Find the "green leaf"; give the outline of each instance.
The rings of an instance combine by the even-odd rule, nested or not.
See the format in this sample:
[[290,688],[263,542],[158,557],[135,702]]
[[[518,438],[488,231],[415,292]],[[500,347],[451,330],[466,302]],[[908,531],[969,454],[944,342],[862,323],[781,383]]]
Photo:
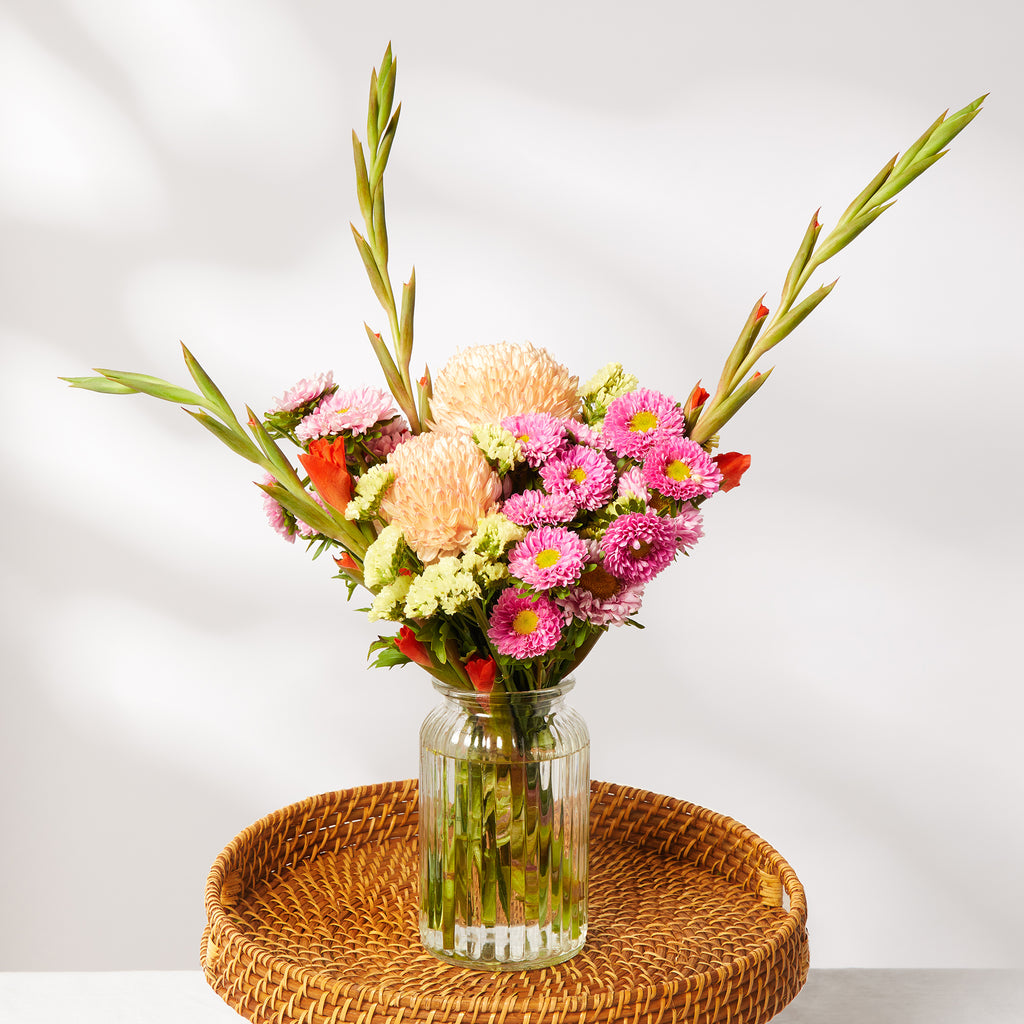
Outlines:
[[139,394],[138,390],[106,377],[59,377],[58,379],[65,381],[72,387],[92,391],[97,393],[118,395]]
[[284,477],[299,485],[300,481],[294,467],[269,434],[255,413],[247,406],[246,411],[249,418],[248,425],[267,459],[271,462],[279,478]]
[[398,356],[403,365],[407,367],[411,358],[413,343],[413,322],[415,302],[415,269],[413,267],[409,280],[403,287],[400,321]]
[[261,454],[257,446],[252,443],[244,433],[237,432],[204,411],[196,411],[186,408],[183,410],[191,416],[234,452],[252,462],[258,464],[262,462]]
[[399,104],[381,139],[377,154],[372,163],[369,180],[371,191],[375,190],[384,173],[396,132],[402,104]]
[[355,168],[357,197],[361,213],[367,223],[371,223],[372,213],[372,202],[370,194],[369,184],[363,147],[354,129],[352,133],[353,155]]
[[370,247],[354,226],[350,225],[354,237],[368,277],[372,288],[376,296],[386,310],[389,306],[388,294],[382,276]]
[[226,422],[237,422],[229,404],[220,390],[183,343],[181,346],[185,362],[190,374],[204,396],[215,406],[218,413]]
[[380,264],[386,267],[389,253],[383,190],[383,182],[381,179],[375,188],[372,201],[372,221],[376,251],[376,256]]
[[96,368],[99,373],[115,382],[152,397],[179,404],[209,407],[209,403],[203,396],[179,387],[159,378],[142,374],[110,370],[102,368]]

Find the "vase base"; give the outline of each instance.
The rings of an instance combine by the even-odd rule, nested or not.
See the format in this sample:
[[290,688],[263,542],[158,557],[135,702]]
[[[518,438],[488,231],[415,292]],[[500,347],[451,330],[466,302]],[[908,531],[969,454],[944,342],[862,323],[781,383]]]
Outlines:
[[493,972],[508,972],[538,970],[566,962],[583,948],[586,935],[585,930],[570,943],[562,944],[554,948],[543,947],[532,951],[517,951],[513,953],[505,944],[506,956],[502,958],[495,957],[495,943],[486,942],[476,947],[480,952],[476,955],[466,952],[447,950],[443,948],[440,932],[435,935],[421,933],[421,940],[426,951],[436,958],[451,965],[475,970]]

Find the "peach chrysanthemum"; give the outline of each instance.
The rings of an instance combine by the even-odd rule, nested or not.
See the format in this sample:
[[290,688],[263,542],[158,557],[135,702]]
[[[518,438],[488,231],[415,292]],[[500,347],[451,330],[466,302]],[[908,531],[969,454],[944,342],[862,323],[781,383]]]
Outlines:
[[395,474],[394,482],[381,501],[381,511],[387,520],[401,529],[407,543],[424,563],[430,563],[442,556],[460,553],[477,532],[478,519],[493,512],[502,490],[501,481],[475,443],[463,434],[427,433],[416,435],[395,449],[388,458],[387,465]]
[[448,361],[434,380],[431,407],[434,422],[439,429],[467,433],[479,423],[500,423],[505,417],[534,413],[546,413],[561,419],[576,417],[579,410],[578,378],[572,375],[543,348],[503,343],[470,347],[458,352]]

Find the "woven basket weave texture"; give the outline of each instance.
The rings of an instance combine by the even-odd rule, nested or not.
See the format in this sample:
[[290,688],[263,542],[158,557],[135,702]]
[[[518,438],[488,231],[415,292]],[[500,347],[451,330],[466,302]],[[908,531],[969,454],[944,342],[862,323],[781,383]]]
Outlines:
[[209,984],[240,1015],[259,1024],[565,1024],[629,1021],[638,1024],[754,1024],[771,1019],[797,994],[806,977],[808,961],[805,894],[793,870],[768,844],[731,819],[669,797],[605,783],[593,783],[591,801],[590,928],[585,949],[564,964],[542,970],[502,974],[453,968],[427,955],[418,942],[417,785],[410,781],[362,787],[314,797],[271,814],[237,836],[215,861],[206,886],[207,925],[200,957]]

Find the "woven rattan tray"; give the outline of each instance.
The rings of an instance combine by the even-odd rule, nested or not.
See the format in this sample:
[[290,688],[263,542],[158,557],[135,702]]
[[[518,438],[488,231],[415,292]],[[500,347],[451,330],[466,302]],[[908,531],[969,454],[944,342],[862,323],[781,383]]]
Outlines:
[[418,947],[417,786],[407,780],[317,796],[269,815],[237,836],[215,861],[206,886],[207,923],[200,958],[210,986],[249,1021],[304,1024],[565,1024],[629,1021],[638,1024],[750,1024],[768,1020],[792,999],[805,980],[808,965],[805,894],[793,870],[769,845],[734,820],[668,797],[604,783],[592,784],[589,933],[585,950],[558,967],[514,973],[477,972],[443,964]]

